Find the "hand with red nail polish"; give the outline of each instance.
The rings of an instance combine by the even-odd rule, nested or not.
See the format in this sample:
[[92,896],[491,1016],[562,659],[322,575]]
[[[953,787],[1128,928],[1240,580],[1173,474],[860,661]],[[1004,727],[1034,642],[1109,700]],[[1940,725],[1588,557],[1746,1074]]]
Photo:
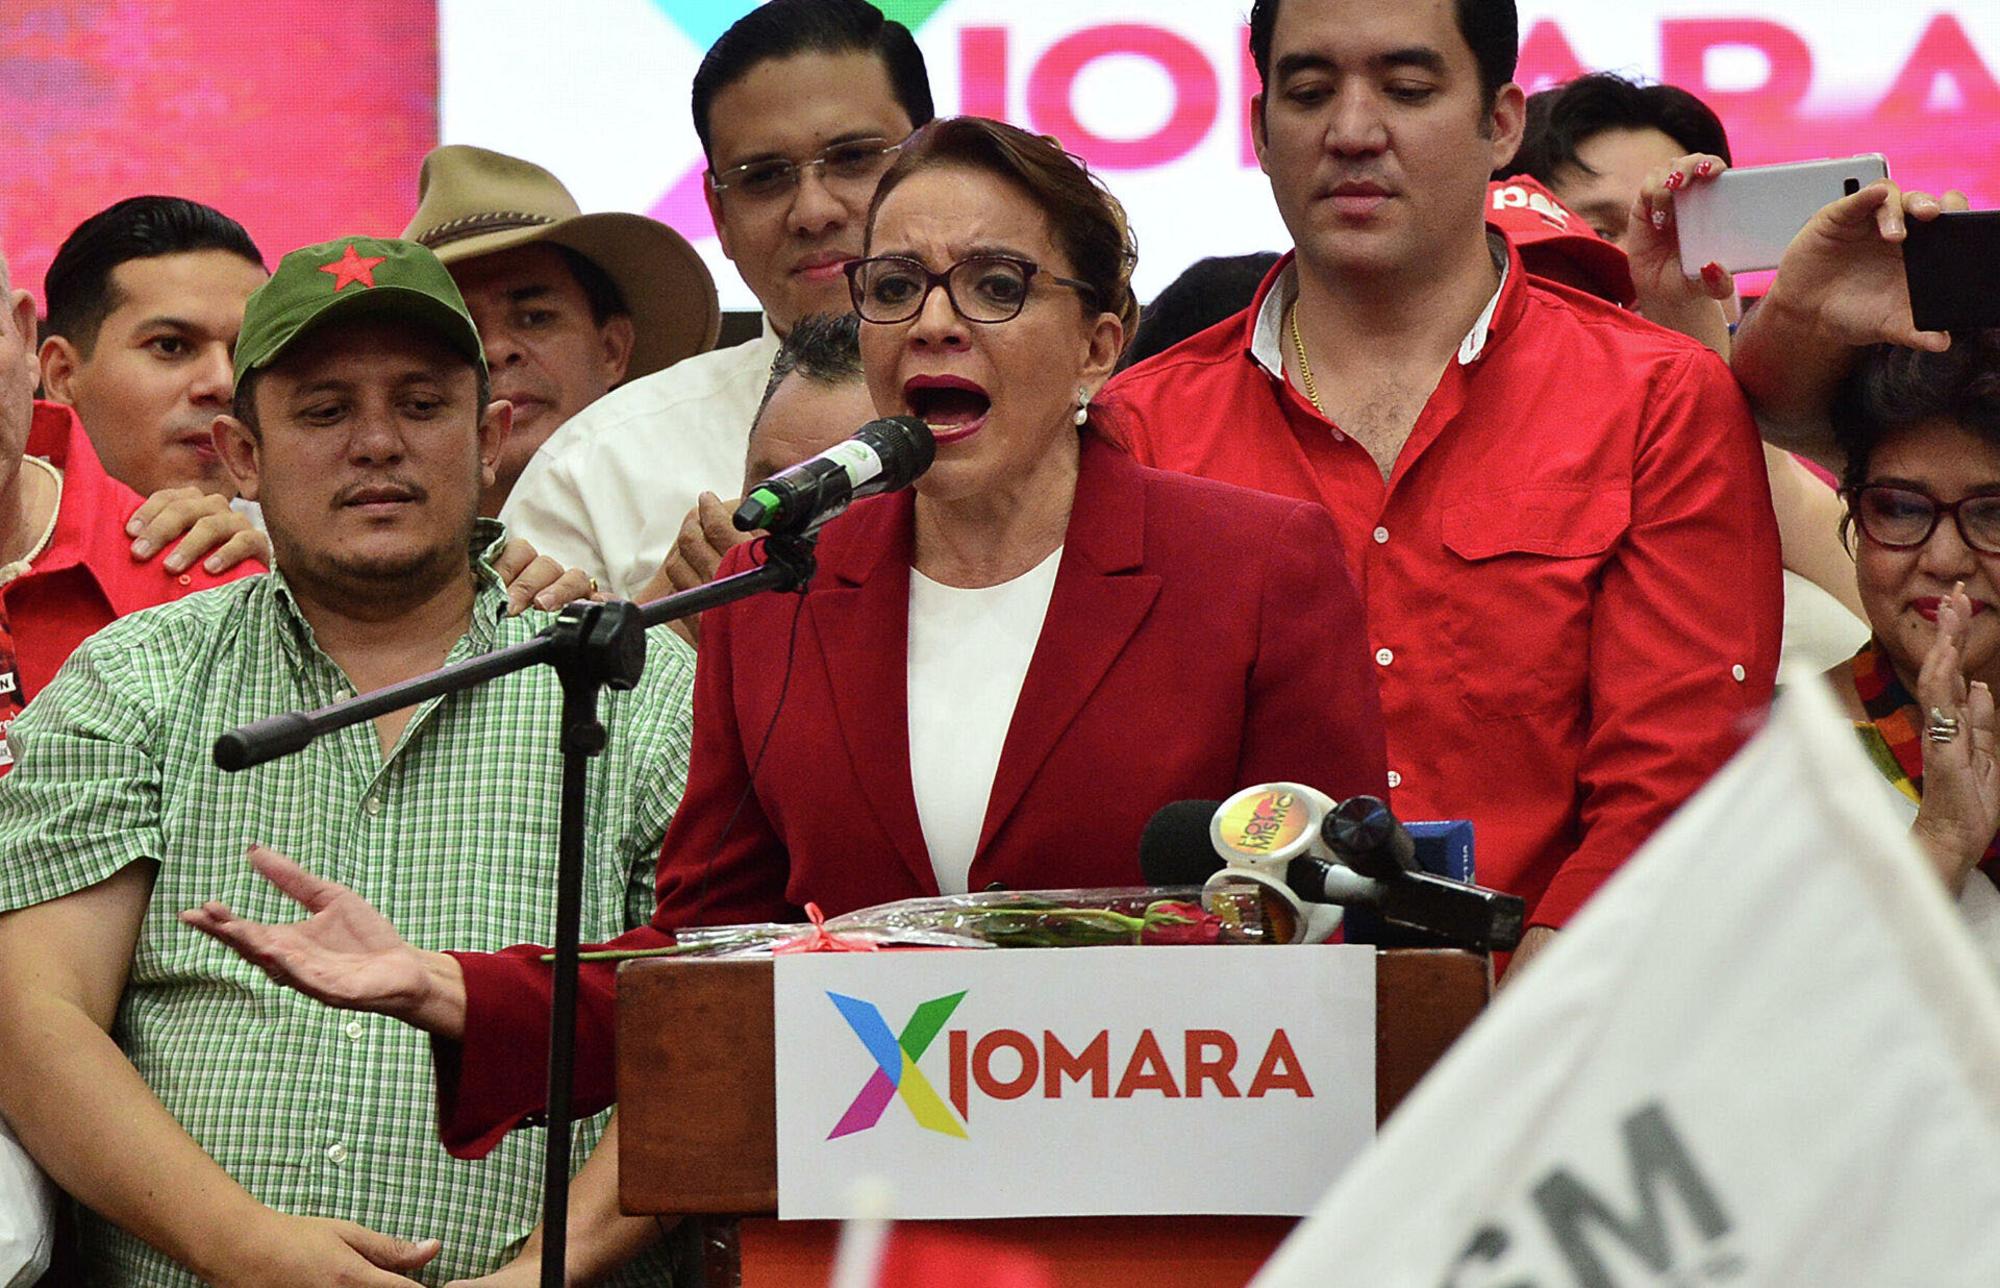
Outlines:
[[1725,303],[1735,298],[1736,290],[1733,277],[1719,262],[1711,261],[1701,269],[1700,280],[1704,291],[1709,298],[1719,303]]
[[1733,297],[1733,281],[1726,273],[1717,279],[1681,262],[1674,206],[1719,166],[1721,159],[1692,153],[1648,174],[1634,202],[1623,242],[1631,269],[1635,291],[1634,308],[1648,319],[1696,339],[1720,353],[1727,354],[1728,320],[1717,301]]

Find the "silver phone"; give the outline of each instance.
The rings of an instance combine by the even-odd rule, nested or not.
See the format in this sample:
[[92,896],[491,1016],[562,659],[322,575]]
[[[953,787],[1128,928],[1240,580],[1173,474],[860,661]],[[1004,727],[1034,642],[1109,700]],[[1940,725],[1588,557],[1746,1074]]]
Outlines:
[[1685,188],[1674,195],[1674,213],[1679,232],[1680,257],[1686,277],[1698,277],[1703,266],[1714,261],[1732,273],[1776,269],[1786,247],[1817,211],[1831,202],[1889,176],[1886,160],[1880,153],[1728,170],[1711,182]]

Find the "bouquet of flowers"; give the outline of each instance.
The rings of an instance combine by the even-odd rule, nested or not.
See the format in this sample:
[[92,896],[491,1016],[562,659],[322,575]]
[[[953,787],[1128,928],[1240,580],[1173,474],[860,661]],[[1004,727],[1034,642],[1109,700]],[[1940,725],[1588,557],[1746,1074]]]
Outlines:
[[1281,903],[1261,897],[1257,887],[1228,888],[1204,894],[1198,887],[1036,891],[996,891],[902,901],[854,911],[828,920],[810,905],[811,927],[780,923],[698,928],[677,932],[675,944],[657,949],[585,952],[584,961],[611,961],[660,956],[739,957],[802,951],[871,951],[906,948],[1031,948],[1127,945],[1289,943],[1294,932],[1293,918]]

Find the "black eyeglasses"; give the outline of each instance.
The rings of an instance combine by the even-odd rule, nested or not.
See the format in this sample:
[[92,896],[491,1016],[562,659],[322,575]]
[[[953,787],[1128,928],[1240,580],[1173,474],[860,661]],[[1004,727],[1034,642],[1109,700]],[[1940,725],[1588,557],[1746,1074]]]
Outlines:
[[853,188],[865,184],[870,192],[907,140],[898,141],[874,137],[840,141],[801,163],[784,158],[767,158],[709,173],[710,186],[718,193],[730,192],[754,200],[770,200],[789,196],[806,170],[817,170],[822,183]]
[[[881,324],[900,323],[918,316],[933,289],[942,285],[954,309],[965,321],[986,324],[1001,323],[1017,317],[1025,306],[1032,282],[1042,270],[1035,262],[1009,256],[983,255],[961,260],[942,272],[933,272],[916,259],[899,256],[879,256],[849,262],[846,266],[853,306],[864,321]],[[1049,274],[1047,281],[1076,290],[1095,302],[1099,293],[1085,281]]]
[[1850,510],[1863,533],[1876,544],[1895,551],[1919,548],[1929,540],[1942,517],[1950,515],[1964,544],[1980,554],[2000,555],[2000,494],[1973,495],[1947,505],[1918,490],[1886,484],[1870,484],[1855,490],[1850,497]]

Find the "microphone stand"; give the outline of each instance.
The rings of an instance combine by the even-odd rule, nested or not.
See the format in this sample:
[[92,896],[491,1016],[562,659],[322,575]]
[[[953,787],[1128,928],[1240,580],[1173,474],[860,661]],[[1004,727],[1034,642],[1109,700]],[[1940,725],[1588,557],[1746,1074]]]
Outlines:
[[308,712],[285,713],[230,730],[217,739],[212,753],[219,768],[232,773],[295,753],[323,735],[440,696],[471,689],[538,664],[554,667],[561,683],[560,745],[563,759],[559,822],[558,883],[547,1083],[547,1135],[544,1174],[544,1239],[540,1278],[541,1288],[563,1288],[566,1257],[566,1222],[570,1172],[574,1038],[584,852],[585,791],[589,761],[606,746],[606,733],[596,714],[601,688],[631,689],[640,679],[645,662],[645,628],[681,619],[767,591],[804,592],[814,574],[813,533],[793,535],[770,535],[764,540],[765,563],[755,568],[642,605],[582,601],[568,605],[551,625],[531,639],[350,700]]

